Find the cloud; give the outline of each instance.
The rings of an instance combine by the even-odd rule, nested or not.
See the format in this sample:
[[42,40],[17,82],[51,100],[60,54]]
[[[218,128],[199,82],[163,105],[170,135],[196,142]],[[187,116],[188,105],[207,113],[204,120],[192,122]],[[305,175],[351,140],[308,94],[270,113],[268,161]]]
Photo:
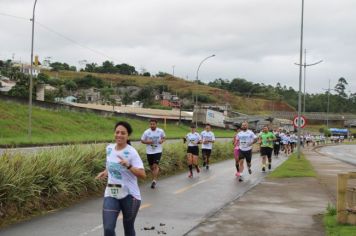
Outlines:
[[[70,41],[36,24],[35,51],[42,58],[50,55],[53,60],[65,61],[77,65],[79,60],[85,59],[99,63],[107,59],[112,60],[116,63],[130,63],[138,69],[143,68],[153,73],[160,71],[172,72],[172,66],[175,65],[175,74],[184,78],[194,79],[199,61],[212,54],[217,54],[202,65],[199,75],[205,82],[220,78],[232,79],[240,76],[254,82],[274,85],[278,82],[298,89],[299,70],[293,63],[299,62],[301,1],[225,0],[216,1],[208,0],[172,0],[168,1],[160,0],[145,1],[141,0],[78,0],[74,1],[64,0],[60,2],[52,0],[44,1],[39,0],[36,9],[36,20],[42,24],[70,39]],[[335,84],[339,77],[345,77],[350,84],[349,89],[355,91],[356,87],[354,63],[356,55],[354,22],[356,17],[356,2],[351,0],[329,1],[315,0],[305,2],[304,46],[307,50],[307,63],[323,60],[321,64],[307,69],[307,84],[309,91],[321,92],[330,78]],[[14,52],[17,58],[29,58],[31,22],[0,15],[0,58],[10,58]],[[0,0],[0,12],[30,18],[32,13],[33,0]]]

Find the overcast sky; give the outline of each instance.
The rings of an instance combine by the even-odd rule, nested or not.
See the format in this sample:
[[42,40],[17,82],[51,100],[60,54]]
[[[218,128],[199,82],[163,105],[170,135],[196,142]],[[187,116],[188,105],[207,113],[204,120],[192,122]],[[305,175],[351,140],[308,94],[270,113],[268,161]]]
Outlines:
[[[82,59],[100,64],[105,60],[111,60],[116,64],[127,63],[136,67],[139,72],[143,69],[155,74],[159,71],[173,73],[173,65],[176,76],[191,80],[195,79],[198,66],[202,60],[212,54],[217,55],[203,63],[199,72],[199,79],[206,82],[219,78],[227,79],[240,78],[255,82],[274,85],[278,82],[298,89],[299,69],[294,63],[299,61],[301,6],[301,0],[146,0],[38,0],[36,10],[36,20],[39,24],[35,25],[35,54],[39,55],[41,61],[50,56],[52,61],[59,61],[78,66]],[[305,0],[304,37],[304,46],[307,50],[307,64],[323,60],[321,64],[307,68],[307,92],[323,92],[323,88],[327,88],[330,79],[332,88],[340,77],[344,77],[349,83],[347,91],[356,92],[356,0]],[[30,61],[31,17],[34,0],[0,0],[0,59],[8,59],[14,56],[15,60]],[[25,18],[29,20],[7,16],[5,14]]]

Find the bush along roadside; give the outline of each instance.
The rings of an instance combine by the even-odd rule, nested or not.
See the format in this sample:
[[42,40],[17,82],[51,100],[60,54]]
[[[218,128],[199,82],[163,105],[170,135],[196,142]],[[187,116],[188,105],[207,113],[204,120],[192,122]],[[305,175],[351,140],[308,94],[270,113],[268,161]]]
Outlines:
[[[105,183],[94,179],[96,175],[105,168],[105,145],[76,145],[51,149],[30,155],[25,153],[19,153],[12,155],[6,153],[0,156],[0,227],[37,215],[43,214],[49,211],[69,206],[72,204],[89,197],[98,196],[102,196]],[[187,170],[186,161],[186,146],[181,143],[172,143],[164,145],[163,155],[160,164],[162,176],[167,176]],[[233,158],[233,148],[230,142],[221,143],[217,142],[214,146],[211,158],[211,163]],[[148,175],[147,180],[150,180],[150,172],[147,163],[144,145],[139,145],[138,150],[143,161]]]
[[329,203],[326,209],[326,212],[323,219],[324,225],[326,229],[326,235],[329,236],[352,236],[356,235],[356,226],[354,225],[339,224],[336,219],[337,215],[337,211],[335,206]]

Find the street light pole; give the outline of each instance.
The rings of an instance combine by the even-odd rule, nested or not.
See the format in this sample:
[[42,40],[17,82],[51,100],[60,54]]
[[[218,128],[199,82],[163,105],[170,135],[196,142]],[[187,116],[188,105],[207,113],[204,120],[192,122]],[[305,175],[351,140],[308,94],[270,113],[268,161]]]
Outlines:
[[200,63],[197,69],[196,76],[196,80],[198,83],[199,79],[199,70],[204,61],[208,60],[210,58],[215,57],[215,54],[214,54],[212,55],[211,55],[203,59]]
[[301,22],[301,29],[300,48],[300,52],[299,79],[299,83],[298,102],[298,130],[297,134],[298,136],[297,151],[297,155],[298,159],[300,159],[300,155],[301,137],[300,138],[301,132],[301,94],[302,76],[302,66],[303,48],[303,33],[304,15],[304,0],[302,0]]
[[[313,66],[318,64],[324,61],[322,60],[321,60],[317,62],[309,64],[306,63],[306,48],[304,51],[304,64],[300,64],[304,67],[304,84],[303,101],[303,114],[305,114],[306,102],[306,67],[309,66]],[[298,63],[294,63],[299,66],[301,65]]]
[[32,135],[32,99],[33,81],[33,55],[34,37],[34,31],[35,13],[35,9],[37,1],[38,0],[35,0],[33,8],[33,15],[31,20],[32,22],[32,30],[31,49],[31,56],[30,73],[30,77],[29,96],[29,120],[28,135],[31,141]]

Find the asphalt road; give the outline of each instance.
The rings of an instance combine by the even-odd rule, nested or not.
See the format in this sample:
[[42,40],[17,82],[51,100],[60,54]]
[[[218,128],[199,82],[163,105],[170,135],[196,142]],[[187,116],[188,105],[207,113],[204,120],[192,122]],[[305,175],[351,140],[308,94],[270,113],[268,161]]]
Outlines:
[[[238,182],[235,176],[235,168],[233,159],[212,165],[209,171],[203,170],[198,177],[196,174],[193,179],[187,178],[187,173],[177,175],[163,179],[158,182],[157,188],[153,190],[146,184],[140,187],[143,200],[135,225],[137,234],[146,236],[155,235],[184,235],[198,225],[202,221],[215,213],[227,204],[241,196],[254,186],[261,182],[266,175],[260,171],[261,164],[259,156],[256,153],[253,158],[252,166],[253,171],[252,175],[245,174],[246,180],[242,183]],[[48,214],[44,216],[35,218],[29,221],[17,224],[0,231],[0,236],[16,236],[20,235],[35,236],[49,235],[54,236],[64,235],[83,236],[87,235],[92,236],[103,235],[101,215],[102,198],[98,198],[80,203],[72,207]],[[117,235],[123,235],[122,222],[121,217],[119,217],[117,227]],[[273,168],[280,164],[285,160],[284,156],[274,159]],[[156,228],[153,230],[144,230],[144,227],[152,227]]]
[[[67,145],[54,145],[50,146],[38,146],[30,147],[10,148],[0,148],[0,156],[4,154],[5,152],[10,154],[17,153],[30,154],[42,151],[45,151],[54,148],[58,148],[66,146],[69,146]],[[167,139],[165,143],[167,144],[172,143],[178,142],[182,142],[182,139]],[[232,141],[232,137],[230,138],[217,138],[216,140],[219,142],[230,142]],[[139,141],[134,141],[133,140],[132,145],[136,146],[139,145],[144,145]],[[78,145],[94,145],[92,144],[75,144]],[[100,143],[96,145],[102,145]],[[108,143],[103,143],[106,144]]]
[[356,145],[338,145],[334,146],[331,146],[323,147],[318,151],[321,153],[330,157],[334,158],[352,165],[356,165]]

